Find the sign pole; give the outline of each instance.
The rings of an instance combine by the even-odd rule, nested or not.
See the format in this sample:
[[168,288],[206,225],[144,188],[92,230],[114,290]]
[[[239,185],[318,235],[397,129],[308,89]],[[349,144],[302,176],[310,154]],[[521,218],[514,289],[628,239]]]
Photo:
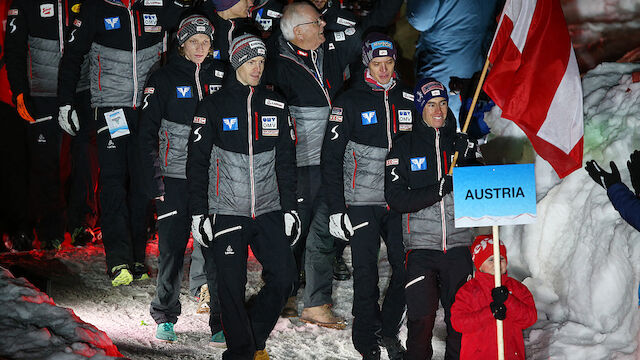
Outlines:
[[[494,279],[495,287],[501,287],[501,262],[499,246],[500,245],[499,234],[499,229],[498,225],[492,225],[493,235],[493,245],[494,267]],[[498,356],[498,360],[504,360],[504,347],[503,324],[503,320],[496,320],[497,336]]]

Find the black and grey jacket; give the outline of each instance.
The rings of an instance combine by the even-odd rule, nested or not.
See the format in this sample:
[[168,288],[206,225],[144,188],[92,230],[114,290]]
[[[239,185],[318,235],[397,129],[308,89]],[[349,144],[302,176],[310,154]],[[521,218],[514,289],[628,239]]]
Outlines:
[[310,51],[300,49],[280,36],[278,48],[279,54],[268,66],[266,83],[274,85],[277,91],[284,95],[288,103],[296,127],[297,141],[296,146],[297,166],[316,166],[320,164],[322,142],[333,100],[344,84],[344,71],[347,65],[356,60],[361,50],[362,32],[371,26],[384,26],[391,22],[403,2],[398,0],[379,1],[377,8],[355,28],[352,27],[340,32],[326,33],[326,40],[318,49]]
[[439,129],[431,128],[419,118],[414,123],[412,132],[399,138],[394,144],[386,159],[385,174],[385,197],[391,209],[403,214],[403,235],[405,250],[424,249],[445,251],[451,248],[462,246],[470,246],[473,239],[469,228],[454,228],[453,194],[449,193],[442,198],[439,195],[439,180],[448,173],[454,154],[454,142],[456,129],[455,120],[450,110],[445,125]]
[[[81,8],[82,0],[15,0],[12,4],[8,12],[6,31],[5,54],[9,82],[14,96],[22,93],[36,97],[56,97],[58,82],[58,69],[61,57],[65,49],[64,41]],[[78,85],[78,91],[85,90],[89,87],[86,71],[89,63],[85,63],[82,83]]]
[[354,27],[357,23],[357,19],[355,15],[347,9],[343,8],[339,1],[328,0],[323,9],[319,10],[326,24],[325,29],[329,31],[343,31],[350,27]]
[[145,188],[150,198],[154,198],[164,194],[163,177],[186,179],[187,149],[192,122],[198,103],[205,97],[215,92],[221,88],[224,72],[224,64],[216,60],[208,59],[201,64],[196,64],[177,54],[171,57],[167,65],[154,72],[150,77],[144,90],[144,95],[139,127],[140,148],[145,179]]
[[345,206],[356,205],[386,205],[384,194],[384,178],[385,158],[392,145],[393,139],[412,130],[412,121],[417,118],[415,110],[412,91],[394,78],[393,85],[387,90],[381,87],[371,78],[366,76],[366,71],[362,79],[350,89],[337,97],[331,112],[322,150],[322,161],[323,179],[326,189],[330,213],[345,212]]
[[180,0],[129,0],[127,6],[120,0],[91,0],[84,3],[69,35],[67,47],[61,62],[58,99],[61,104],[69,104],[77,84],[81,59],[87,54],[90,63],[91,99],[92,107],[137,107],[141,105],[144,85],[152,68],[159,60],[164,51],[163,42],[166,30],[175,26],[183,10]]
[[296,208],[296,180],[294,132],[285,101],[278,95],[262,86],[254,87],[242,85],[233,74],[228,74],[222,89],[202,101],[193,119],[187,168],[191,214],[216,214],[254,217],[277,210],[289,211]]

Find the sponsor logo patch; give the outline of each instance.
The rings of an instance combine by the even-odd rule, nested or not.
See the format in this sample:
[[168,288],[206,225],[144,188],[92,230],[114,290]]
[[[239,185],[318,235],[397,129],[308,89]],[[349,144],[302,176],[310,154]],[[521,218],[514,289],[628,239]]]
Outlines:
[[398,110],[398,114],[399,122],[402,123],[411,123],[412,121],[412,114],[411,110]]
[[74,26],[78,28],[81,27],[82,23],[82,21],[78,19],[75,19],[73,23]]
[[351,27],[355,25],[356,25],[356,23],[352,21],[339,17],[336,20],[337,23],[344,26]]
[[372,43],[371,46],[373,50],[380,48],[385,48],[392,49],[393,47],[392,43],[389,41],[384,40],[380,40]]
[[265,105],[282,109],[284,109],[284,103],[270,99],[265,99]]
[[414,95],[406,92],[402,92],[403,97],[408,100],[413,101],[414,101]]
[[206,119],[205,117],[201,117],[195,116],[193,120],[193,123],[200,124],[206,124]]
[[214,73],[215,76],[219,78],[223,78],[224,77],[224,73],[223,71],[215,70]]
[[221,89],[221,85],[209,85],[209,92],[212,93],[213,93]]
[[267,12],[267,16],[274,18],[281,18],[283,14],[279,12],[272,10],[268,10]]
[[362,112],[361,115],[362,125],[369,125],[377,123],[377,116],[375,111],[365,111],[367,112]]
[[277,129],[278,127],[277,120],[277,116],[263,116],[261,117],[262,127],[264,129]]
[[344,32],[335,32],[334,35],[335,41],[344,41],[346,37]]
[[163,6],[163,0],[144,0],[144,5],[147,6]]
[[333,115],[330,115],[329,121],[340,122],[344,121],[343,120],[343,116],[339,115],[337,115],[331,114]]
[[8,16],[17,16],[19,14],[19,10],[17,9],[10,9],[8,12]]
[[112,17],[108,18],[104,18],[104,23],[106,31],[107,30],[111,30],[120,29],[121,25],[120,18],[118,17]]
[[144,24],[145,25],[149,26],[153,26],[157,25],[157,16],[154,14],[143,14]]
[[71,7],[71,11],[75,13],[79,13],[81,5],[81,4],[77,3],[79,4],[76,4]]
[[144,90],[144,94],[154,94],[155,90],[155,88],[153,87],[146,87]]
[[267,31],[270,30],[273,25],[273,20],[271,19],[259,19],[258,22],[263,30]]
[[220,59],[220,50],[213,50],[213,58],[216,59]]
[[426,157],[416,157],[410,159],[411,167],[411,171],[419,171],[426,170]]
[[192,98],[192,94],[191,87],[189,86],[177,86],[176,88],[176,92],[177,98],[181,99],[188,98]]
[[399,124],[399,130],[402,131],[411,131],[412,129],[412,124]]
[[335,50],[335,45],[333,43],[329,43],[328,48],[328,50]]
[[336,115],[343,115],[343,108],[339,107],[333,107],[331,111],[331,114]]
[[158,33],[162,31],[162,27],[160,26],[144,26],[144,31],[147,33]]
[[40,16],[44,18],[51,17],[55,16],[54,15],[54,5],[52,4],[41,4],[40,7]]
[[398,165],[399,163],[399,159],[397,158],[393,158],[391,159],[387,159],[386,162],[386,166],[391,166]]
[[237,131],[238,129],[238,119],[237,117],[233,117],[231,118],[224,118],[222,119],[223,123],[223,131]]
[[378,56],[386,56],[388,55],[388,51],[386,50],[379,50],[378,54],[380,55]]
[[263,129],[262,132],[262,136],[278,136],[279,134],[279,130],[275,129],[276,130],[267,130]]
[[355,34],[356,31],[355,28],[351,27],[346,29],[345,29],[344,33],[348,36],[350,36],[354,34]]

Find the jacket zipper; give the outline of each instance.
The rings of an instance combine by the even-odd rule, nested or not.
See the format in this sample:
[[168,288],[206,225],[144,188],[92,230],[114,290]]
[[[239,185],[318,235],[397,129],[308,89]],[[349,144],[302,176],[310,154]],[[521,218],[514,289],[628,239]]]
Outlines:
[[252,95],[254,91],[253,87],[249,86],[250,91],[247,100],[247,106],[248,138],[248,148],[250,179],[251,205],[251,215],[255,220],[255,182],[254,178],[253,157],[252,133],[251,114],[251,103]]
[[60,53],[63,54],[64,48],[64,42],[63,21],[63,8],[62,1],[58,0],[58,23],[59,39],[59,43]]
[[279,55],[283,57],[289,59],[300,66],[312,76],[312,77],[320,87],[326,99],[329,106],[331,106],[331,100],[327,91],[324,87],[321,81],[315,77],[311,71],[309,71],[309,69],[293,58],[290,57],[282,54]]
[[389,103],[388,90],[384,90],[384,99],[386,114],[386,128],[387,134],[388,146],[387,150],[390,151],[392,146],[391,128],[391,120],[389,108]]
[[200,65],[201,64],[196,64],[195,77],[196,87],[198,92],[198,96],[199,100],[202,100],[203,98],[201,86],[199,77]]
[[[441,220],[442,232],[442,249],[445,254],[447,249],[446,236],[447,236],[446,227],[445,208],[444,199],[441,199],[440,202]],[[435,145],[438,174],[438,180],[442,179],[442,167],[440,151],[440,134],[439,129],[435,129],[436,133],[436,140]]]
[[356,189],[355,188],[355,182],[356,178],[355,178],[357,170],[357,161],[356,157],[355,150],[353,150],[352,153],[354,161],[354,168],[352,180],[352,188]]
[[170,142],[168,134],[168,131],[165,131],[165,134],[167,141],[166,149],[165,154],[165,166],[168,166],[168,155],[170,148]]
[[133,94],[132,105],[134,109],[136,108],[137,100],[138,87],[137,70],[137,51],[136,40],[135,21],[132,8],[131,7],[133,1],[129,1],[128,7],[127,7],[129,14],[130,25],[132,45],[132,57],[133,65],[132,63],[133,79]]

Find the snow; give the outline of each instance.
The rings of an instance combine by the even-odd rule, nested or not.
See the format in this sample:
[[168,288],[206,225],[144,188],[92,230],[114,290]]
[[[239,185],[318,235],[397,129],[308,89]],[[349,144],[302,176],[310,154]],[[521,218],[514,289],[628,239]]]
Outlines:
[[[509,251],[509,272],[529,287],[536,301],[539,321],[525,333],[528,359],[620,359],[639,359],[638,344],[640,321],[637,293],[640,275],[640,233],[624,222],[611,205],[604,190],[593,182],[582,168],[560,180],[546,161],[535,156],[538,207],[538,220],[536,224],[500,227],[500,235]],[[195,314],[196,302],[189,297],[185,283],[181,296],[183,313],[175,327],[179,339],[174,344],[155,340],[155,325],[149,314],[149,306],[155,291],[153,280],[136,282],[130,286],[112,287],[105,273],[104,254],[100,244],[76,250],[64,250],[57,253],[0,254],[0,263],[10,263],[16,270],[21,265],[37,275],[51,277],[50,297],[60,308],[53,307],[52,302],[22,280],[0,273],[0,355],[18,359],[80,359],[84,358],[105,359],[96,344],[109,349],[108,339],[81,320],[93,325],[105,333],[124,356],[133,359],[219,359],[223,350],[210,347],[207,316]],[[616,160],[624,182],[631,183],[624,163],[640,141],[640,122],[636,119],[640,110],[640,83],[633,83],[631,73],[640,69],[640,65],[604,63],[586,74],[583,79],[585,122],[584,161],[594,159],[608,169],[608,161]],[[279,320],[267,344],[267,349],[273,359],[359,359],[351,343],[351,328],[341,331],[307,325],[294,318]],[[499,108],[485,118],[494,132],[487,145],[508,138],[522,148],[513,150],[524,159],[531,157],[531,149],[522,133],[515,125],[499,118]],[[351,321],[352,281],[334,282],[335,312]],[[251,257],[249,264],[247,295],[255,294],[260,286],[260,265]],[[445,332],[440,311],[434,338],[435,359],[443,358]],[[155,273],[157,258],[157,242],[150,242],[147,250],[149,266]],[[382,287],[387,283],[390,271],[382,250],[380,267]],[[406,326],[401,329],[401,340],[406,339]],[[350,254],[347,248],[346,257],[349,264]]]

